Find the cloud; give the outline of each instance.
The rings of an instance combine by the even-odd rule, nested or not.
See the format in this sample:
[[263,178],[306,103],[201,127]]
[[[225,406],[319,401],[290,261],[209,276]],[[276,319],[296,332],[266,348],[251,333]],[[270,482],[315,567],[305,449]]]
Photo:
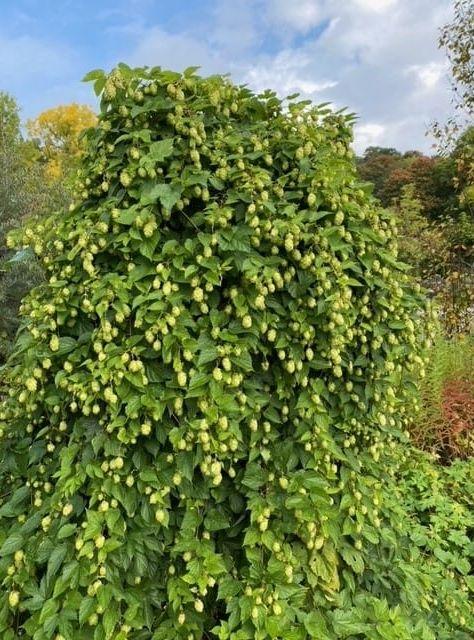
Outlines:
[[232,59],[236,55],[242,55],[244,52],[259,46],[260,42],[259,26],[255,18],[255,12],[256,8],[253,2],[246,0],[234,0],[231,2],[219,2],[215,4],[212,14],[213,22],[209,35],[209,40],[212,46],[216,46],[222,51],[226,52]]
[[[34,116],[47,107],[77,99],[81,95],[85,94],[77,76],[77,65],[73,51],[69,47],[26,35],[21,35],[14,37],[5,37],[0,34],[0,89],[8,92],[16,97],[21,96],[26,87],[28,91],[28,100],[20,99],[24,119]],[[65,88],[64,84],[76,85],[72,92],[73,98],[68,98],[71,94],[71,86]],[[76,78],[76,82],[72,83],[71,78]]]
[[321,5],[322,3],[317,0],[300,0],[296,1],[280,0],[268,0],[267,4],[266,13],[267,18],[270,24],[300,33],[306,33],[315,27],[320,23],[324,16]]
[[[247,83],[255,90],[274,89],[283,96],[296,92],[317,102],[330,101],[338,108],[345,107],[359,115],[355,132],[357,149],[366,144],[381,144],[406,149],[430,150],[430,143],[424,134],[432,119],[444,120],[451,112],[450,95],[444,52],[437,49],[438,27],[450,21],[450,0],[292,0],[210,0],[204,3],[186,3],[182,6],[148,0],[104,0],[93,20],[87,21],[87,32],[71,31],[73,27],[86,29],[86,22],[67,13],[69,32],[58,29],[53,33],[53,11],[47,3],[44,14],[32,14],[36,28],[17,18],[2,22],[0,29],[0,86],[18,96],[31,114],[58,101],[85,100],[91,90],[78,82],[88,67],[109,66],[121,60],[133,65],[155,65],[179,70],[199,64],[203,74],[230,72],[234,81]],[[6,23],[11,32],[6,36]]]
[[356,150],[360,153],[369,146],[380,146],[384,141],[384,137],[386,134],[386,126],[376,123],[366,123],[364,124],[357,124],[354,131],[356,142]]
[[367,11],[383,12],[393,7],[399,0],[355,0],[355,3],[361,8]]
[[49,78],[60,76],[70,68],[71,59],[70,52],[63,47],[37,39],[27,35],[22,35],[10,38],[0,36],[0,58],[2,62],[0,69],[0,82],[5,83],[13,80],[19,83],[38,74],[45,75]]
[[407,73],[415,75],[421,87],[427,90],[431,90],[437,86],[446,74],[448,65],[443,62],[434,61],[421,65],[412,65],[406,69]]
[[258,64],[253,65],[243,76],[244,81],[256,90],[261,91],[270,87],[283,96],[298,92],[308,97],[312,97],[321,92],[337,85],[336,80],[323,79],[317,80],[308,70],[312,59],[303,53],[292,49],[280,51],[275,57],[262,61]]
[[200,65],[207,73],[225,70],[225,64],[220,58],[217,50],[212,50],[205,41],[195,37],[189,33],[170,34],[160,27],[156,26],[143,31],[138,38],[138,44],[127,58],[131,65],[145,65],[182,70],[186,67]]

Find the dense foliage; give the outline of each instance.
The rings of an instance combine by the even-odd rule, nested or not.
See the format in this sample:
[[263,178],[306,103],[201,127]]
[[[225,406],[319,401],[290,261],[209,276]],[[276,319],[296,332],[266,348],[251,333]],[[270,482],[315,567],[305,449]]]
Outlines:
[[0,303],[2,311],[0,315],[0,364],[2,364],[11,347],[18,325],[18,311],[22,297],[28,292],[33,285],[41,281],[42,274],[39,265],[32,252],[22,251],[16,254],[6,247],[6,236],[8,231],[21,225],[28,218],[43,215],[66,202],[66,193],[59,184],[49,184],[45,186],[44,172],[41,164],[30,160],[35,150],[21,137],[19,112],[16,102],[7,94],[0,92]]
[[27,129],[39,152],[40,157],[45,164],[45,173],[50,181],[61,179],[70,182],[78,166],[82,152],[81,135],[84,130],[95,125],[97,117],[89,106],[73,103],[66,105],[61,105],[42,112],[34,119],[28,121]]
[[414,185],[408,184],[403,188],[399,201],[390,209],[397,220],[397,229],[400,257],[412,267],[412,274],[428,289],[435,298],[444,333],[448,335],[458,335],[469,334],[473,328],[474,288],[474,221],[465,213],[461,214],[457,221],[450,219],[434,222],[425,217],[420,200],[414,196]]
[[[429,599],[429,608],[436,609],[440,602],[447,602],[459,612],[459,618],[472,619],[472,595],[474,591],[473,567],[474,563],[474,458],[464,461],[457,460],[448,466],[438,465],[436,459],[412,450],[392,496],[398,507],[401,526],[408,533],[414,566],[423,561],[425,574],[436,587],[433,599]],[[460,574],[464,576],[462,588],[458,589],[456,576]],[[451,637],[456,638],[460,636],[453,632]]]
[[474,300],[474,193],[473,189],[474,127],[469,127],[459,136],[449,156],[428,157],[416,152],[401,153],[391,148],[369,147],[362,158],[358,158],[358,169],[360,177],[373,184],[374,193],[383,206],[390,208],[397,219],[401,256],[410,265],[422,285],[430,290],[436,297],[445,331],[449,335],[471,331]]
[[457,218],[464,208],[459,201],[465,182],[465,170],[458,166],[458,159],[471,145],[469,138],[472,135],[469,128],[459,140],[456,148],[448,157],[436,156],[427,156],[417,151],[402,153],[394,149],[379,147],[368,147],[362,157],[358,158],[358,166],[360,177],[374,185],[374,194],[380,201],[383,206],[388,207],[400,198],[404,188],[408,185],[413,185],[414,194],[421,204],[423,214],[427,219],[441,221],[449,216]]
[[454,340],[449,340],[439,336],[435,342],[430,354],[430,359],[420,389],[421,410],[410,428],[412,435],[417,445],[435,454],[445,463],[457,457],[463,458],[474,457],[474,337],[464,336]]
[[422,297],[397,260],[393,215],[378,209],[358,183],[351,151],[351,118],[293,100],[283,103],[271,92],[258,96],[222,77],[198,78],[192,68],[181,75],[156,68],[131,70],[123,64],[107,76],[98,71],[89,75],[102,97],[99,125],[88,132],[88,153],[82,167],[77,197],[71,209],[23,235],[42,260],[49,279],[23,302],[24,325],[5,373],[6,402],[1,406],[0,497],[0,634],[6,640],[20,636],[37,640],[149,640],[217,638],[227,640],[370,638],[374,639],[467,639],[474,627],[466,596],[468,567],[440,561],[428,541],[422,554],[412,546],[409,506],[396,499],[397,489],[410,472],[410,450],[405,433],[413,409],[413,381],[423,368],[423,348],[428,342]]

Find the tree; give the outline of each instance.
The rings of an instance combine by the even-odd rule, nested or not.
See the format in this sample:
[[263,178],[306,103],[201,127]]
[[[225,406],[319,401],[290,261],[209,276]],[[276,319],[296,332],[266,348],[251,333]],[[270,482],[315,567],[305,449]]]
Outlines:
[[412,266],[418,278],[428,287],[435,286],[440,276],[445,276],[446,264],[449,260],[450,245],[442,224],[432,224],[423,213],[423,203],[415,196],[415,186],[411,184],[406,184],[401,187],[401,194],[393,210],[397,218],[398,236],[400,256],[403,261]]
[[18,107],[13,97],[4,92],[0,92],[0,142],[4,145],[18,142],[18,140],[20,133],[20,120]]
[[362,179],[372,183],[374,186],[374,194],[381,202],[385,206],[391,205],[391,199],[386,197],[385,188],[386,182],[391,173],[402,166],[401,155],[396,150],[377,147],[369,147],[364,154],[363,158],[359,159],[358,164],[358,170],[359,174]]
[[473,61],[474,41],[474,8],[471,0],[454,0],[454,16],[452,22],[447,24],[441,29],[438,43],[440,47],[446,50],[451,69],[454,109],[454,114],[444,123],[435,122],[431,128],[441,153],[446,154],[451,151],[458,138],[470,123],[474,112],[474,65]]
[[401,153],[397,149],[393,148],[382,147],[376,146],[370,146],[366,148],[363,158],[366,160],[370,159],[368,158],[383,156],[401,157]]
[[396,489],[411,452],[404,433],[413,405],[412,385],[423,366],[423,349],[431,333],[424,323],[424,299],[397,259],[391,216],[378,210],[357,179],[350,149],[352,118],[300,102],[282,103],[270,90],[258,96],[220,76],[200,79],[192,68],[180,73],[121,65],[108,76],[97,70],[88,75],[101,95],[102,110],[98,126],[87,133],[88,149],[80,170],[77,199],[69,211],[24,234],[43,261],[49,281],[25,300],[25,325],[4,377],[6,400],[1,406],[0,623],[1,640],[62,638],[66,640],[273,639],[342,638],[382,630],[378,637],[449,639],[473,629],[463,565],[446,568],[433,552],[422,557],[410,540],[411,516],[400,507]]
[[53,179],[58,179],[69,177],[76,168],[81,152],[81,134],[88,128],[93,126],[96,122],[96,116],[89,106],[74,103],[67,105],[63,105],[44,111],[35,119],[28,122],[27,126],[29,133],[35,140],[42,154],[47,165],[47,173]]
[[474,115],[474,64],[473,60],[474,48],[474,7],[470,0],[454,0],[454,17],[452,22],[444,26],[441,30],[439,41],[439,46],[445,49],[451,66],[452,83],[456,101],[456,107],[470,115]]
[[42,277],[38,262],[31,252],[23,251],[16,254],[7,247],[6,236],[9,231],[22,225],[28,217],[38,215],[59,205],[64,205],[66,197],[60,185],[51,185],[45,188],[43,170],[39,165],[30,161],[28,147],[21,137],[19,110],[15,100],[7,94],[0,93],[0,303],[2,310],[0,317],[0,365],[4,360],[12,346],[13,340],[19,324],[18,312],[21,300],[33,285],[38,283]]
[[401,198],[403,188],[408,185],[413,185],[416,198],[420,201],[424,215],[431,220],[445,218],[450,215],[456,215],[458,204],[458,197],[456,193],[454,181],[456,174],[456,164],[452,158],[432,157],[417,155],[405,159],[402,167],[394,169],[386,178],[381,193],[381,202],[390,203]]

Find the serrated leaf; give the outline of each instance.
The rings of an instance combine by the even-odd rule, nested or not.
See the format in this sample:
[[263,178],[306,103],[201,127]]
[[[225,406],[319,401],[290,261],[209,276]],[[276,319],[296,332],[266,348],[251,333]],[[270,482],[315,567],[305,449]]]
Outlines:
[[4,556],[9,555],[22,548],[24,541],[23,537],[19,534],[11,534],[5,541],[0,549],[0,556]]
[[150,181],[143,186],[140,203],[144,205],[155,204],[158,200],[166,210],[171,210],[181,196],[182,188],[181,186],[164,183],[157,184]]
[[90,71],[82,78],[82,82],[88,82],[93,81],[104,78],[105,74],[104,70],[100,69],[95,69]]
[[151,158],[155,162],[161,162],[173,153],[173,148],[174,142],[173,138],[169,138],[152,143],[150,147],[149,152],[147,157]]
[[82,599],[79,609],[79,623],[82,625],[90,616],[94,612],[96,607],[96,603],[94,599],[89,597],[87,597]]
[[63,562],[66,556],[67,552],[67,545],[63,545],[55,548],[52,552],[48,561],[47,570],[47,581],[51,580],[51,578],[55,576]]
[[327,627],[326,622],[322,614],[318,612],[314,611],[306,615],[303,620],[305,628],[309,634],[311,638],[314,638],[316,640],[332,640]]

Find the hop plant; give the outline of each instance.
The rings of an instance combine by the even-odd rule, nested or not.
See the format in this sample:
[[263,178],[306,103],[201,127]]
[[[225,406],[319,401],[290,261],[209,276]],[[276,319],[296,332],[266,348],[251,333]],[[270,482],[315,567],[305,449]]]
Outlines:
[[372,638],[433,638],[450,637],[460,618],[425,613],[429,590],[420,567],[396,561],[403,548],[396,510],[384,502],[406,457],[405,427],[413,405],[412,380],[423,366],[422,345],[428,341],[422,295],[413,287],[397,257],[392,220],[376,208],[356,178],[351,148],[351,115],[336,114],[293,98],[283,102],[271,91],[258,96],[223,77],[200,78],[192,68],[182,73],[120,66],[107,76],[98,70],[88,76],[102,96],[99,124],[87,133],[88,145],[71,210],[26,234],[48,273],[48,282],[23,301],[24,325],[5,375],[1,422],[0,473],[0,630],[2,639],[66,640],[275,639],[296,640],[351,637],[373,630]]

